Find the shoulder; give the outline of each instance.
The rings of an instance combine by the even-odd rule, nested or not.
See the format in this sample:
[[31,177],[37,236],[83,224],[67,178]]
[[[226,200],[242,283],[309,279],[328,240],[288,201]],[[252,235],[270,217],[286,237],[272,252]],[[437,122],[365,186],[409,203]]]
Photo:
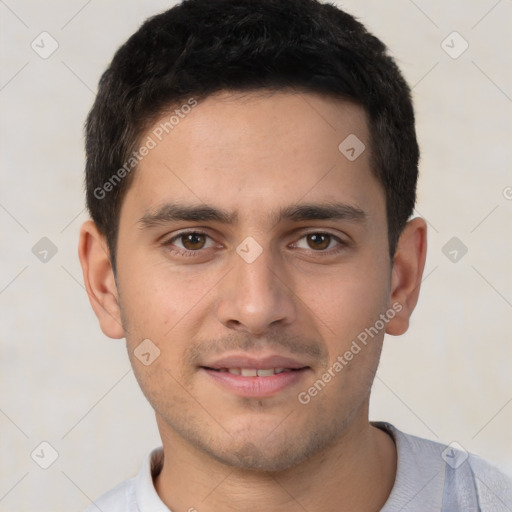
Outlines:
[[394,486],[387,504],[383,511],[387,512],[395,509],[396,504],[408,503],[404,510],[417,510],[414,506],[414,501],[430,503],[432,509],[456,511],[477,510],[483,512],[504,512],[512,510],[512,479],[507,476],[479,456],[469,453],[458,443],[444,444],[404,433],[388,423],[376,422],[375,426],[388,432],[394,438],[397,449],[397,473]]
[[[507,476],[487,461],[476,455],[472,454],[468,454],[467,460],[458,467],[447,469],[446,476],[447,481],[446,484],[451,486],[451,494],[457,495],[458,499],[457,503],[461,502],[463,503],[462,499],[467,496],[474,496],[482,512],[487,512],[510,511],[512,507],[512,479]],[[467,464],[466,468],[462,467]]]

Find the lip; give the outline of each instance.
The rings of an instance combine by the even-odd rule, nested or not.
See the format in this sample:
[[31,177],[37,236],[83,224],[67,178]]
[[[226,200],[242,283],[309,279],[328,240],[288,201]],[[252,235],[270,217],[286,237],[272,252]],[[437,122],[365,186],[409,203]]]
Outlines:
[[[211,362],[201,365],[200,371],[205,373],[213,382],[219,385],[225,390],[241,397],[252,398],[261,398],[273,396],[299,382],[311,369],[307,364],[286,356],[272,355],[258,358],[246,354],[226,356]],[[261,377],[247,377],[219,371],[220,369],[243,368],[259,369],[284,368],[292,371]]]
[[256,357],[245,354],[241,355],[234,354],[232,355],[225,356],[214,361],[208,362],[201,364],[201,367],[206,368],[210,368],[216,370],[227,368],[251,368],[258,369],[281,368],[296,370],[307,367],[309,366],[304,362],[299,361],[290,357],[282,356],[274,354],[263,357]]
[[224,389],[239,396],[249,398],[262,398],[272,396],[299,382],[309,370],[309,367],[264,377],[245,377],[228,373],[205,368],[199,369]]

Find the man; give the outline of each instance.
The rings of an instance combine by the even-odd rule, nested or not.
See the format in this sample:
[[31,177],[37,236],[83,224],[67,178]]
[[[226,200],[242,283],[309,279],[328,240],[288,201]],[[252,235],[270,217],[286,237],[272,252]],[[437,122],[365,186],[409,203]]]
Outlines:
[[409,88],[383,45],[352,17],[332,6],[312,0],[189,0],[149,20],[120,48],[100,82],[98,96],[86,123],[87,199],[92,219],[82,226],[79,251],[87,291],[103,332],[114,339],[125,337],[135,376],[155,412],[163,447],[151,452],[138,475],[97,500],[88,510],[115,511],[379,511],[503,511],[512,509],[512,483],[480,458],[453,450],[448,455],[458,463],[446,464],[443,445],[408,435],[385,423],[368,422],[369,397],[385,334],[403,335],[417,301],[426,253],[426,224],[421,218],[410,219],[414,207],[419,155]]

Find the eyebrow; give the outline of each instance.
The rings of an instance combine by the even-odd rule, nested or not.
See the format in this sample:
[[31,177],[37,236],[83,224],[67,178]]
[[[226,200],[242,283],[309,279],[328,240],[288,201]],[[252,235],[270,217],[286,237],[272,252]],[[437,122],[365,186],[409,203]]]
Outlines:
[[[188,205],[180,203],[167,203],[156,210],[148,212],[141,217],[138,222],[142,228],[149,228],[178,221],[203,222],[217,222],[229,225],[235,224],[238,219],[237,213],[231,212],[205,204],[199,205]],[[269,218],[275,225],[285,220],[296,222],[315,220],[337,220],[364,221],[368,215],[360,208],[349,204],[327,202],[329,203],[312,203],[291,205],[270,213]]]

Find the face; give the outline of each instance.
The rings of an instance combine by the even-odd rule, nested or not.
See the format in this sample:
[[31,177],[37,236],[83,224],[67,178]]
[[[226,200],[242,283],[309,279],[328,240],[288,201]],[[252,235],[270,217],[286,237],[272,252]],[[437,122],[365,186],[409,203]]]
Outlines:
[[[289,93],[232,95],[224,92],[200,102],[141,161],[121,207],[117,257],[118,296],[130,359],[140,386],[155,410],[161,435],[232,466],[270,470],[286,469],[332,445],[343,436],[367,423],[368,397],[378,361],[390,303],[391,264],[389,259],[384,191],[371,172],[369,135],[364,110],[352,104],[315,95]],[[342,152],[337,146],[353,133],[367,148],[354,160],[350,147]]]

